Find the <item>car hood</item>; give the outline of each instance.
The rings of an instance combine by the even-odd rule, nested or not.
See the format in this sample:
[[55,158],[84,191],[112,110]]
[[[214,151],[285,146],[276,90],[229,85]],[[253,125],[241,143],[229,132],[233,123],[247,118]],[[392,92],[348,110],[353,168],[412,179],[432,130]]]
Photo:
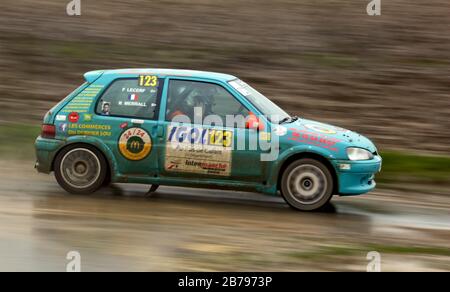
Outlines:
[[[294,135],[298,137],[299,133],[303,137],[317,137],[319,142],[321,138],[326,140],[324,141],[330,141],[335,143],[334,146],[338,152],[345,152],[345,148],[350,147],[357,147],[366,149],[373,153],[377,151],[375,145],[366,137],[358,133],[342,128],[327,124],[305,119],[300,119],[292,123],[284,125],[288,130],[290,136]],[[318,140],[306,139],[309,144],[315,144],[313,142]],[[305,141],[305,139],[299,139],[295,139],[298,141]],[[320,147],[322,143],[315,143]]]

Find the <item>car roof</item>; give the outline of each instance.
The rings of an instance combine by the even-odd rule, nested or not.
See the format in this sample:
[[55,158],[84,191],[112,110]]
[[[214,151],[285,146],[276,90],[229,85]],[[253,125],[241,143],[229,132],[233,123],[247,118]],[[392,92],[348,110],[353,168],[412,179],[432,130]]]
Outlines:
[[134,74],[145,75],[172,76],[180,76],[187,77],[200,78],[213,79],[226,82],[231,80],[236,79],[236,77],[228,74],[219,73],[215,72],[201,71],[192,70],[176,69],[169,69],[147,68],[132,68],[128,69],[124,69],[104,70],[92,71],[88,72],[84,75],[87,81],[94,79],[96,79],[102,75],[129,75]]

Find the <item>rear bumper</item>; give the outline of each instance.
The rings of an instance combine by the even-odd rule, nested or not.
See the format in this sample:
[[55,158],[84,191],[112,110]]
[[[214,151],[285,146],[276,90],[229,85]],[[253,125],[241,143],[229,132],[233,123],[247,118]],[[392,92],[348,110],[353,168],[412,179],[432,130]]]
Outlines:
[[375,156],[372,160],[362,161],[357,161],[341,160],[335,161],[335,165],[337,172],[339,186],[337,191],[341,195],[358,195],[366,193],[374,189],[376,185],[375,179],[375,174],[381,170],[382,160],[380,156]]
[[52,164],[55,156],[58,150],[63,146],[64,142],[60,140],[50,139],[46,139],[39,136],[35,142],[36,158],[36,162],[35,167],[38,172],[45,173],[49,174],[52,170]]

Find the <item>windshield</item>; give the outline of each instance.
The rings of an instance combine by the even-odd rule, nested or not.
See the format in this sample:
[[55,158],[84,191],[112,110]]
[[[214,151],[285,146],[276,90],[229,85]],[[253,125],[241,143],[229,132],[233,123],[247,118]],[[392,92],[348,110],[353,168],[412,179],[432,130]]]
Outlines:
[[237,79],[228,82],[234,88],[241,94],[247,98],[255,107],[273,123],[278,123],[284,120],[289,119],[290,116],[282,109],[273,102],[246,83],[241,80]]

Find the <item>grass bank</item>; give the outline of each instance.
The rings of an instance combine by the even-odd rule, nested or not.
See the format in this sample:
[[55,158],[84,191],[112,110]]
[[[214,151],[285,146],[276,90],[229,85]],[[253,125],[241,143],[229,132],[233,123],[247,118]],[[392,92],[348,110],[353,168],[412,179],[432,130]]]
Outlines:
[[[379,183],[389,185],[401,183],[413,183],[443,185],[450,185],[450,156],[435,156],[411,154],[400,152],[394,152],[386,151],[381,154],[383,158],[383,168],[381,173],[376,176]],[[15,124],[0,124],[0,158],[4,160],[13,159],[15,160],[19,159],[27,160],[34,159],[34,140],[39,135],[40,129],[39,125],[35,126]]]

